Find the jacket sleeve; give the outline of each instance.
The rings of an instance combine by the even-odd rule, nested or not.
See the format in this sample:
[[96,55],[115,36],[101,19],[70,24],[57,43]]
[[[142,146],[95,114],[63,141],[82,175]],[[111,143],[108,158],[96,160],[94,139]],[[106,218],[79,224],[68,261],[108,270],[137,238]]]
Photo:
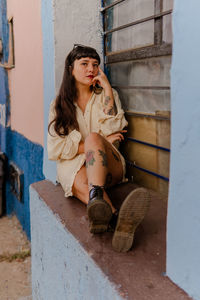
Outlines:
[[[81,133],[77,130],[75,129],[70,132],[67,136],[62,137],[57,134],[54,129],[54,124],[51,124],[50,129],[48,133],[47,140],[47,144],[48,158],[51,160],[57,160],[64,159],[68,160],[73,159],[76,155],[78,151],[79,142],[81,141]],[[53,120],[55,116],[54,105],[54,100],[51,104],[50,108],[49,117],[49,123]]]
[[117,114],[115,115],[108,115],[103,112],[103,108],[102,107],[99,111],[99,122],[101,131],[103,135],[107,136],[111,134],[121,130],[128,125],[128,123],[125,118],[124,116],[124,112],[121,106],[121,101],[120,103],[119,97],[117,91],[113,89],[113,94],[115,103],[117,110]]

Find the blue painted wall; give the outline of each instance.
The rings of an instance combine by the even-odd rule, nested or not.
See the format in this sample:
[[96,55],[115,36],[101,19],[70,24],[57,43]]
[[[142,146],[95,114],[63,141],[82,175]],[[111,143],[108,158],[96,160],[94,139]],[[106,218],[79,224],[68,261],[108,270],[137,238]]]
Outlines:
[[24,203],[19,202],[17,198],[11,193],[11,189],[9,180],[7,180],[6,193],[6,202],[7,214],[15,213],[21,223],[23,228],[26,232],[28,237],[30,238],[30,219],[29,196],[29,186],[34,182],[39,181],[44,179],[43,170],[42,172],[43,164],[43,147],[30,141],[17,132],[7,129],[7,145],[6,154],[9,160],[8,165],[11,160],[23,171],[24,175],[24,186],[23,191],[24,195],[23,197]]
[[[6,128],[5,128],[9,119],[10,110],[9,99],[8,80],[7,73],[4,68],[0,67],[0,124],[3,126],[0,126],[0,148],[2,152],[6,152]],[[9,36],[7,19],[6,0],[0,0],[0,38],[2,41],[3,49],[3,53],[1,61],[1,63],[3,63],[8,60],[8,42]],[[5,111],[5,120],[3,115],[4,115],[3,111]]]
[[[29,185],[34,182],[44,179],[43,170],[43,147],[30,141],[19,133],[12,131],[9,125],[10,107],[8,82],[7,71],[0,67],[0,106],[1,110],[0,117],[0,151],[4,152],[8,159],[8,167],[11,161],[15,163],[24,173],[24,180],[23,197],[24,203],[19,202],[16,197],[12,194],[8,175],[7,171],[6,178],[6,213],[9,214],[15,213],[20,221],[28,237],[30,238],[30,220],[29,197]],[[8,60],[8,45],[9,35],[6,8],[6,0],[0,0],[0,34],[3,44],[3,54],[2,63]],[[6,117],[4,120],[2,111],[5,107]]]
[[171,76],[171,85],[172,91],[171,95],[172,117],[171,148],[170,185],[167,232],[167,274],[171,279],[188,293],[195,299],[200,299],[200,194],[199,190],[200,180],[200,87],[200,61],[199,57],[200,49],[200,20],[199,16],[200,6],[200,0],[176,0],[174,4],[173,21],[173,56]]
[[49,107],[51,102],[55,97],[55,65],[54,60],[55,56],[54,49],[54,32],[53,21],[54,17],[53,12],[53,0],[41,0],[42,10],[41,8],[42,14],[42,26],[43,48],[43,57],[44,91],[44,139],[45,137],[44,144],[44,173],[47,178],[55,183],[56,177],[56,163],[48,160],[47,147],[47,135]]

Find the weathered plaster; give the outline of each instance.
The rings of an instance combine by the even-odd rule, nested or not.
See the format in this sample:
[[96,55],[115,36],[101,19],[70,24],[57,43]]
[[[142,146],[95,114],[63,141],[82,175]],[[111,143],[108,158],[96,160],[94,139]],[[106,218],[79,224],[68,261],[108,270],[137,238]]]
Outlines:
[[20,133],[30,140],[43,145],[43,126],[43,77],[42,54],[42,41],[41,18],[40,10],[41,0],[35,0],[27,1],[25,0],[7,0],[7,18],[13,17],[13,22],[15,54],[15,68],[8,72],[11,104],[11,128]]
[[31,234],[32,240],[31,244],[32,260],[32,286],[33,300],[40,300],[44,299],[53,300],[57,299],[62,300],[70,300],[75,299],[90,300],[94,299],[99,300],[111,299],[116,300],[122,300],[113,285],[80,244],[68,230],[64,226],[59,218],[47,206],[31,186],[30,190],[31,198],[30,206],[31,210]]
[[101,0],[92,0],[84,1],[80,0],[76,1],[67,0],[53,0],[54,4],[54,17],[55,15],[54,30],[55,54],[55,80],[56,90],[58,91],[61,81],[64,69],[64,62],[67,55],[72,49],[74,44],[77,43],[94,47],[102,55],[103,48],[102,47],[102,18],[100,12],[101,4]]
[[200,32],[200,23],[199,16],[200,4],[199,0],[194,0],[190,3],[186,0],[176,0],[174,5],[173,20],[173,58],[171,75],[172,101],[172,124],[170,178],[170,186],[168,216],[167,247],[167,275],[177,284],[196,300],[200,298],[200,241],[199,237],[200,227],[200,218],[199,213],[200,209],[199,192],[200,175],[199,168],[200,138],[200,102],[199,89],[200,67],[199,55],[200,43],[199,35],[195,33]]
[[[43,33],[44,78],[45,118],[45,142],[46,144],[47,126],[48,120],[49,106],[60,86],[64,69],[65,58],[75,43],[78,43],[91,46],[97,49],[102,58],[103,48],[102,25],[102,17],[100,12],[101,4],[101,0],[91,0],[85,1],[79,0],[73,1],[67,0],[53,0],[53,7],[51,2],[46,0],[42,0],[42,11]],[[47,152],[45,143],[44,162],[44,171],[46,178],[47,178],[55,182],[56,178],[56,169],[55,162],[48,161]],[[50,91],[47,93],[47,87],[51,83]],[[55,75],[55,86],[54,83],[54,73]]]

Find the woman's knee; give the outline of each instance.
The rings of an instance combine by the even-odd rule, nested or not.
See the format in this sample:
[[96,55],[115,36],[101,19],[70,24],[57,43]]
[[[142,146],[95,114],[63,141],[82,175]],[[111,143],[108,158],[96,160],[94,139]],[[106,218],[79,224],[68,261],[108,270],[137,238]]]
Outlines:
[[100,143],[103,144],[103,137],[99,134],[95,132],[90,133],[86,138],[85,141],[85,146],[90,145],[90,146],[93,145],[97,145],[97,144],[99,145]]

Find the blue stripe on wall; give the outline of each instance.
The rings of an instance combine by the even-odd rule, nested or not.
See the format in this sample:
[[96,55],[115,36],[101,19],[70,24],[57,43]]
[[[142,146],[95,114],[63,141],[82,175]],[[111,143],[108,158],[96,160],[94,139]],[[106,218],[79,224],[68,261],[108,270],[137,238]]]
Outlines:
[[54,50],[54,26],[53,22],[54,18],[53,7],[53,0],[41,0],[42,26],[43,50],[43,71],[44,77],[43,75],[44,81],[44,138],[45,136],[44,143],[44,173],[46,177],[50,180],[55,182],[56,178],[56,163],[52,161],[48,160],[47,148],[46,143],[47,145],[47,134],[49,107],[51,102],[55,97],[55,79],[54,81],[55,73],[55,66],[54,59],[55,55]]
[[8,60],[9,50],[9,45],[8,41],[9,37],[9,29],[7,19],[7,9],[6,0],[0,0],[0,16],[1,14],[0,20],[1,24],[0,26],[1,30],[0,31],[3,47],[3,58],[2,62],[6,61]]
[[20,134],[7,128],[6,131],[6,138],[7,142],[6,151],[6,155],[8,158],[8,165],[12,161],[23,171],[24,175],[24,186],[23,190],[24,196],[24,203],[19,202],[15,196],[11,192],[10,183],[8,179],[6,182],[6,212],[8,215],[14,213],[16,214],[19,220],[29,239],[30,239],[30,220],[29,197],[29,188],[30,184],[44,179],[43,170],[42,172],[43,164],[43,147],[30,141],[26,138]]

